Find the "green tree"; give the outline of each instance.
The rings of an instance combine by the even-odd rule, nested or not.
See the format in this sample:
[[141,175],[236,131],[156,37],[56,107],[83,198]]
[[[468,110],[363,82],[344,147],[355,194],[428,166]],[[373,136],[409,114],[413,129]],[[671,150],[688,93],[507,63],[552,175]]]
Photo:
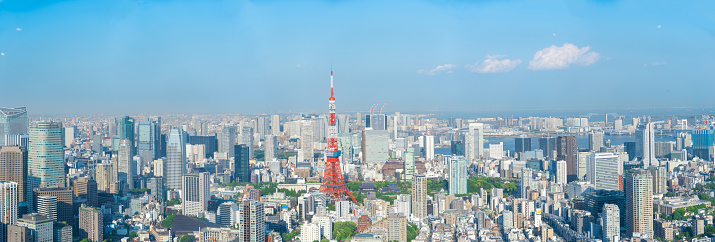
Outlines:
[[161,226],[165,228],[172,228],[174,221],[176,215],[174,214],[170,214],[161,222]]
[[137,232],[135,231],[131,231],[129,235],[130,239],[132,239],[136,237],[137,237]]
[[418,226],[412,223],[408,223],[407,228],[407,240],[408,242],[411,241],[416,238],[419,235],[419,231]]
[[87,238],[83,239],[79,242],[91,242],[91,240]]
[[293,231],[289,233],[285,233],[281,234],[283,241],[289,241],[296,237],[298,234],[299,236],[299,231],[297,230],[293,230]]
[[345,240],[349,238],[350,238],[358,233],[357,229],[357,225],[353,222],[348,221],[344,222],[335,222],[333,226],[333,235],[334,239],[339,241],[341,240]]
[[181,235],[180,242],[192,242],[196,239],[192,236],[188,235],[183,235],[182,237]]
[[172,199],[168,201],[167,200],[166,206],[172,206],[176,205],[181,204],[181,201],[176,199]]

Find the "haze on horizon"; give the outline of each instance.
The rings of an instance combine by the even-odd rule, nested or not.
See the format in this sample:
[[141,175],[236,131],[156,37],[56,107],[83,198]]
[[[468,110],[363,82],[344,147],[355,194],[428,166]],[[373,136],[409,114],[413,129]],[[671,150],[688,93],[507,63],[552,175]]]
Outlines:
[[373,104],[387,102],[386,112],[396,112],[543,109],[576,109],[680,107],[715,108],[711,94],[715,86],[715,3],[708,1],[365,1],[346,2],[328,1],[223,1],[199,2],[177,1],[36,1],[0,0],[0,107],[26,106],[31,114],[146,113],[230,113],[327,112],[330,63],[334,65],[337,112],[366,110]]

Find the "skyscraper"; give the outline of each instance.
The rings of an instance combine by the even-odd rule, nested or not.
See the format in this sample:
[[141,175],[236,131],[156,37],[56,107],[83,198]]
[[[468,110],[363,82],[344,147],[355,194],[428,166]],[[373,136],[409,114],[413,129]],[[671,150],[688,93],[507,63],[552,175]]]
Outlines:
[[181,176],[186,173],[186,147],[185,143],[186,139],[186,134],[183,130],[176,128],[172,128],[169,132],[167,147],[167,160],[166,165],[164,168],[164,178],[166,181],[167,187],[173,189],[177,189],[181,188]]
[[134,170],[132,150],[132,144],[130,140],[126,139],[121,140],[118,153],[118,166],[117,173],[118,175],[117,180],[123,183],[121,185],[127,185],[131,188],[133,188],[133,182]]
[[543,151],[543,156],[546,157],[555,158],[553,154],[553,153],[556,149],[556,139],[552,137],[540,137],[539,140],[539,149]]
[[620,211],[619,207],[615,204],[604,204],[601,216],[602,240],[605,242],[616,242],[620,241]]
[[636,232],[646,235],[651,239],[653,236],[653,217],[652,178],[650,174],[646,169],[635,168],[628,171],[625,181],[626,203],[626,236],[630,237]]
[[26,185],[27,175],[27,168],[26,151],[23,151],[20,147],[14,146],[5,146],[0,148],[0,181],[10,181],[18,183],[18,203],[24,203],[26,207],[28,193]]
[[301,130],[300,140],[301,148],[303,152],[304,158],[305,161],[312,162],[314,158],[313,141],[313,121],[307,120],[301,120],[301,127],[300,132]]
[[566,161],[560,160],[558,161],[556,161],[556,183],[559,184],[564,184],[568,183],[567,178],[567,165]]
[[219,207],[217,210],[217,219],[219,224],[223,227],[233,227],[233,225],[237,223],[238,211],[238,207],[235,202],[225,202],[219,205]]
[[243,200],[240,204],[238,214],[239,241],[244,242],[264,242],[265,240],[264,232],[265,228],[265,215],[263,203],[255,200]]
[[272,115],[271,118],[271,124],[270,122],[271,128],[271,134],[276,135],[274,136],[279,136],[281,132],[280,129],[280,116],[278,115]]
[[666,184],[667,176],[667,168],[665,167],[661,167],[652,166],[647,168],[647,170],[651,173],[653,189],[652,187],[653,194],[665,194],[668,192],[667,189],[667,182]]
[[657,166],[659,165],[655,155],[655,149],[654,130],[653,123],[647,122],[649,123],[639,123],[636,130],[635,134],[636,152],[636,157],[640,159],[643,163],[643,166],[647,168],[652,165]]
[[592,152],[599,152],[601,147],[603,147],[603,132],[599,131],[592,131],[588,133],[589,143],[589,150]]
[[531,138],[527,137],[519,137],[515,138],[515,153],[518,153],[527,151],[531,151]]
[[428,135],[426,136],[425,137],[425,158],[429,160],[434,159],[435,156],[434,151],[434,136]]
[[62,123],[56,122],[33,122],[30,126],[29,148],[28,161],[28,191],[41,186],[65,186],[64,157],[64,140]]
[[451,141],[450,150],[451,148],[451,155],[464,156],[465,156],[465,147],[464,142],[460,141]]
[[87,205],[94,207],[98,206],[97,201],[98,197],[97,190],[97,182],[89,177],[80,177],[75,180],[74,185],[74,193],[76,197],[83,198],[87,200]]
[[264,140],[264,161],[271,161],[275,158],[277,142],[277,137],[274,135],[266,135],[265,139]]
[[227,157],[233,157],[234,155],[233,151],[234,153],[233,146],[235,145],[236,135],[236,130],[234,126],[225,126],[220,132],[217,138],[218,138],[218,152],[227,154]]
[[713,151],[715,143],[715,130],[692,130],[692,150],[693,156],[696,156],[704,160],[710,161],[713,160]]
[[241,130],[241,139],[239,143],[240,144],[246,144],[249,149],[249,157],[253,157],[254,155],[254,130],[252,127],[248,126],[243,126]]
[[83,203],[79,209],[79,232],[80,238],[87,238],[93,241],[103,241],[103,215],[101,210],[93,207],[89,207],[84,204]]
[[206,212],[210,198],[210,182],[209,178],[210,176],[208,172],[204,172],[196,174],[185,174],[182,178],[182,211],[184,215],[192,216],[196,216],[200,213]]
[[477,159],[482,157],[484,152],[483,123],[469,123],[469,130],[467,134],[465,134],[465,146],[466,150],[465,152],[467,161],[471,162]]
[[135,137],[135,120],[128,116],[126,116],[120,120],[119,128],[120,128],[119,132],[119,136],[120,140],[129,140],[131,143],[133,148],[134,145]]
[[100,163],[95,165],[95,178],[97,182],[97,190],[100,191],[105,192],[109,192],[110,190],[110,186],[115,179],[113,177],[112,166],[113,165],[104,163]]
[[406,148],[404,165],[405,173],[405,179],[409,181],[411,181],[415,173],[414,148],[409,147],[411,148]]
[[151,195],[153,195],[155,200],[160,203],[162,203],[167,200],[166,199],[166,191],[164,183],[162,178],[160,177],[152,177],[154,178],[149,178],[149,183]]
[[578,180],[578,161],[577,157],[578,153],[576,137],[574,136],[559,136],[557,139],[557,160],[563,160],[567,162],[567,178],[569,182],[571,181]]
[[0,234],[1,238],[7,238],[7,226],[12,224],[16,224],[18,217],[18,208],[19,210],[18,201],[18,183],[10,181],[0,181]]
[[138,133],[137,146],[138,154],[142,154],[143,151],[147,151],[152,155],[146,162],[153,160],[160,157],[160,137],[161,133],[160,128],[158,121],[148,120],[150,121],[139,121],[137,135]]
[[6,145],[4,140],[6,135],[19,135],[28,133],[28,121],[26,107],[20,107],[16,108],[0,108],[0,146]]
[[375,164],[382,163],[386,162],[389,158],[389,132],[386,130],[364,130],[363,133],[362,145],[363,157],[363,163]]
[[420,218],[424,218],[428,216],[427,211],[427,177],[423,174],[418,174],[413,177],[412,182],[412,212],[415,217]]
[[234,146],[235,151],[234,164],[234,180],[237,182],[251,182],[251,170],[249,162],[250,161],[249,152],[249,147],[244,144]]
[[58,212],[57,208],[58,202],[57,203],[57,198],[53,196],[37,196],[37,200],[36,203],[37,205],[36,212],[45,217],[54,221],[57,221]]
[[[71,225],[75,225],[74,214],[74,197],[73,188],[69,187],[44,187],[42,188],[35,188],[34,190],[35,198],[42,196],[51,196],[56,197],[57,201],[57,222],[65,222]],[[35,208],[39,208],[37,202],[35,204]]]
[[18,219],[18,226],[26,227],[28,229],[32,231],[33,237],[32,241],[37,242],[49,242],[53,241],[53,221],[39,214],[35,213],[26,214],[20,219]]
[[385,114],[369,114],[365,116],[366,125],[366,129],[379,130],[387,130],[387,126],[388,126],[387,122],[387,118]]
[[593,184],[595,189],[600,190],[619,190],[619,176],[618,172],[620,168],[619,165],[618,156],[612,153],[592,153],[589,158],[589,162],[587,176],[587,180]]
[[453,156],[448,157],[449,173],[449,194],[467,194],[467,174],[466,159],[463,157]]

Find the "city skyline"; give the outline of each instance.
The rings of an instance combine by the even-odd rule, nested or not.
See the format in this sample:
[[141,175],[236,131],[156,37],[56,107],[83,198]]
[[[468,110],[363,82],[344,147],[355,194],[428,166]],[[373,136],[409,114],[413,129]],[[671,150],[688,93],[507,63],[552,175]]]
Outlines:
[[[405,112],[478,110],[640,108],[713,108],[715,103],[707,98],[715,63],[712,58],[715,27],[713,14],[705,12],[710,2],[662,2],[645,4],[612,1],[557,2],[406,2],[198,2],[113,2],[61,1],[45,3],[3,0],[0,6],[0,86],[0,101],[7,106],[29,106],[34,114],[149,113],[248,113],[323,112],[329,63],[334,63],[338,109],[346,112],[366,110],[375,103],[386,104],[386,112]],[[32,99],[17,90],[31,90]]]

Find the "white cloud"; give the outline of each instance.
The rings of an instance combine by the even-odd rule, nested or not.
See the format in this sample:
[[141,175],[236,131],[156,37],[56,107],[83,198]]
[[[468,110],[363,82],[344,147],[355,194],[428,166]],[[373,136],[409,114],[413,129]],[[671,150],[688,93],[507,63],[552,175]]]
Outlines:
[[6,54],[4,53],[0,53],[0,55],[4,56]]
[[439,65],[435,68],[430,70],[418,70],[417,72],[418,74],[433,75],[439,74],[440,72],[453,73],[452,69],[456,68],[456,65],[452,64],[445,64],[443,65]]
[[663,25],[658,25],[657,28],[661,28],[662,26]]
[[529,69],[534,70],[538,70],[561,69],[566,68],[573,64],[577,65],[586,66],[593,64],[600,58],[600,54],[595,52],[589,52],[590,46],[580,48],[570,43],[566,43],[561,47],[553,45],[544,49],[537,51],[532,61],[529,62]]
[[296,64],[297,69],[298,68],[302,67],[302,65],[300,64]]
[[17,31],[22,31],[22,29],[20,28],[16,28]]
[[521,63],[520,59],[513,60],[509,59],[505,59],[506,56],[502,55],[487,55],[485,60],[480,63],[479,61],[473,65],[466,65],[466,68],[472,72],[485,73],[492,73],[507,72],[511,70]]
[[556,33],[553,33],[554,38],[556,35]]

